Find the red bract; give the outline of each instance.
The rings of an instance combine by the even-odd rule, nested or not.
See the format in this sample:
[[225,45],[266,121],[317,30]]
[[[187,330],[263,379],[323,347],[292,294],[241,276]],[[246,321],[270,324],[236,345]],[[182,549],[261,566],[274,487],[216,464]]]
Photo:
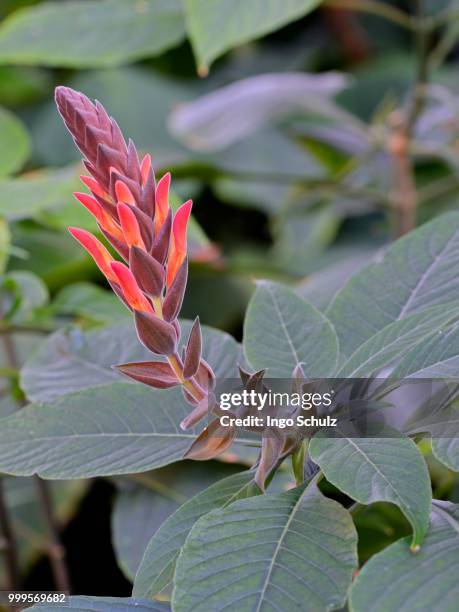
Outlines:
[[194,407],[194,411],[181,423],[184,428],[199,421],[205,415],[209,397],[214,384],[214,375],[201,357],[201,333],[199,321],[195,321],[181,358],[177,347],[181,334],[177,319],[183,299],[187,277],[187,227],[192,205],[191,199],[182,205],[173,216],[169,203],[170,173],[166,174],[156,183],[149,154],[139,162],[137,151],[132,141],[126,143],[118,126],[98,101],[94,103],[83,94],[66,87],[57,87],[56,102],[60,113],[77,146],[84,156],[84,164],[90,175],[80,177],[93,194],[75,193],[76,198],[94,216],[101,232],[126,263],[115,261],[99,240],[89,232],[78,228],[69,228],[70,232],[91,255],[117,295],[133,313],[139,339],[152,352],[165,356],[168,363],[156,362],[125,364],[118,367],[122,373],[138,381],[160,388],[182,385],[185,397]]

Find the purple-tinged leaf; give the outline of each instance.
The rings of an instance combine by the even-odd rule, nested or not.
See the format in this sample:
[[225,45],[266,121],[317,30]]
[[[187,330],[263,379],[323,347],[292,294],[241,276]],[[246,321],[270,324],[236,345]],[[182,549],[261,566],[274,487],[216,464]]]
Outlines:
[[138,335],[142,343],[150,350],[155,353],[165,355],[171,355],[176,351],[177,335],[174,326],[154,315],[143,312],[135,311],[135,322]]
[[183,372],[184,376],[188,379],[194,376],[198,370],[200,362],[202,350],[202,335],[199,321],[199,317],[197,317],[194,322],[191,330],[189,336],[185,354]]
[[146,362],[135,362],[123,364],[115,366],[115,369],[132,379],[147,385],[157,388],[169,388],[178,385],[180,382],[168,362],[158,362],[148,361]]

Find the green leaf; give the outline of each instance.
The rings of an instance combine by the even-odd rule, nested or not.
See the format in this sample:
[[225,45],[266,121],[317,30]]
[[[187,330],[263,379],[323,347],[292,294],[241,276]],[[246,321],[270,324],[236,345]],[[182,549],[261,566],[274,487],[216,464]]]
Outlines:
[[205,75],[211,62],[231,48],[250,41],[302,17],[313,10],[320,4],[322,0],[290,0],[282,2],[278,0],[214,0],[210,2],[206,0],[184,0],[188,33],[190,38],[200,71]]
[[404,354],[413,352],[417,355],[424,343],[423,339],[428,338],[433,335],[441,342],[439,335],[449,330],[448,324],[459,318],[459,303],[451,303],[438,306],[434,306],[408,316],[385,327],[360,346],[342,366],[335,376],[343,378],[369,377],[376,374],[396,360],[400,360]]
[[10,112],[0,107],[0,176],[5,176],[19,170],[27,159],[30,152],[30,145],[28,133],[21,121]]
[[69,198],[72,191],[77,190],[79,185],[75,168],[43,172],[17,178],[0,180],[0,215],[10,221],[30,218],[39,211],[57,206],[64,203]]
[[[437,437],[433,435],[432,440],[432,451],[436,458],[448,468],[459,473],[459,436],[452,437],[451,435]],[[459,425],[459,416],[456,409],[455,420],[457,428]]]
[[3,420],[0,432],[0,472],[26,476],[36,474],[46,478],[64,479],[141,472],[160,467],[181,459],[195,437],[193,431],[182,432],[178,423],[190,412],[190,407],[178,389],[156,390],[140,384],[113,383],[108,385],[92,388],[65,396],[53,402],[30,406]]
[[349,356],[361,345],[372,336],[388,325],[409,315],[435,305],[443,304],[457,299],[459,284],[459,277],[456,269],[459,256],[459,213],[454,212],[442,216],[421,227],[398,241],[389,248],[380,262],[371,264],[353,277],[338,294],[327,311],[327,315],[335,327],[340,341],[340,348],[343,354]]
[[350,609],[354,612],[411,612],[415,609],[420,612],[429,612],[434,609],[444,612],[456,612],[459,593],[457,577],[459,572],[459,505],[434,500],[430,520],[430,527],[421,550],[416,555],[409,551],[408,538],[397,541],[368,561],[359,574],[352,588],[350,596]]
[[243,344],[246,357],[252,366],[256,369],[268,368],[268,376],[289,378],[294,368],[301,363],[307,377],[323,377],[331,374],[336,365],[338,349],[336,335],[330,323],[316,308],[309,304],[287,287],[267,281],[260,281],[248,307],[244,327],[244,339]]
[[76,68],[113,66],[156,55],[177,44],[184,38],[184,26],[181,5],[178,0],[103,0],[95,1],[52,2],[18,11],[4,21],[0,29],[0,62],[7,64],[62,66]]
[[[190,461],[161,468],[135,478],[131,476],[129,481],[121,477],[116,480],[119,489],[115,499],[114,509],[112,515],[112,537],[114,550],[120,567],[132,582],[150,540],[166,520],[183,504],[220,479],[234,474],[241,468],[218,461],[210,461],[203,464],[198,462]],[[145,595],[135,594],[141,598]]]
[[33,606],[29,611],[38,610],[52,610],[56,612],[78,611],[79,612],[160,612],[167,612],[171,608],[166,604],[154,601],[150,601],[131,598],[113,598],[109,597],[105,598],[100,597],[78,596],[70,596],[68,604],[62,605],[63,606],[44,604]]
[[181,549],[193,525],[203,516],[214,510],[223,508],[237,500],[255,493],[258,488],[250,489],[253,481],[253,473],[245,472],[227,477],[211,486],[185,503],[161,525],[148,544],[135,578],[133,592],[133,596],[151,598],[161,591],[172,581],[177,559]]
[[357,535],[349,513],[336,502],[322,496],[314,484],[305,490],[303,486],[277,495],[266,495],[236,502],[225,509],[213,511],[199,520],[190,532],[177,562],[173,607],[176,612],[236,609],[241,611],[298,609],[314,612],[319,612],[343,606],[353,571],[357,563]]
[[8,223],[4,220],[0,218],[0,275],[4,272],[7,264],[10,252],[11,242],[11,238]]
[[49,300],[49,293],[47,287],[39,277],[27,271],[14,271],[7,274],[4,278],[1,290],[11,292],[12,296],[11,298],[14,302],[14,306],[10,314],[8,312],[8,320],[12,323],[23,323],[34,319],[36,311],[47,304]]
[[[52,400],[60,396],[80,390],[93,388],[118,381],[129,381],[114,370],[112,366],[133,361],[144,361],[151,360],[152,354],[139,342],[133,322],[88,332],[83,332],[79,329],[61,330],[50,336],[28,360],[21,371],[21,385],[28,398],[32,401],[42,402]],[[240,353],[239,345],[229,334],[203,326],[203,357],[212,367],[218,378],[235,378],[237,374],[236,364]],[[183,342],[187,338],[192,322],[183,320],[182,325]],[[126,384],[140,384],[130,382]]]
[[405,354],[401,361],[391,375],[400,379],[405,378],[440,378],[457,377],[459,362],[459,322],[455,321],[445,328],[438,330],[432,330],[432,333],[425,337],[412,348],[409,352]]
[[416,546],[421,543],[427,530],[431,500],[431,486],[427,467],[422,456],[414,442],[408,438],[400,437],[394,432],[393,437],[365,438],[331,438],[319,435],[314,437],[309,446],[311,458],[319,465],[329,481],[342,491],[360,503],[367,504],[378,501],[386,501],[396,504],[410,522],[413,528],[412,546]]

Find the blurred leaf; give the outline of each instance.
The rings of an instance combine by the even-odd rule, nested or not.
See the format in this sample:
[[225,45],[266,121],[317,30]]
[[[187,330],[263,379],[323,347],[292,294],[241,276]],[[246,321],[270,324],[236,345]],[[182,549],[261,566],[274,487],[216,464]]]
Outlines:
[[[124,598],[77,596],[70,596],[68,601],[65,605],[61,606],[54,604],[52,606],[53,611],[58,612],[76,611],[79,612],[167,612],[171,609],[167,604],[154,601],[150,601],[131,598]],[[50,610],[49,604],[42,604],[31,607],[30,612],[37,610]]]
[[[133,324],[130,323],[82,333],[79,329],[60,330],[46,339],[35,353],[30,356],[22,370],[21,385],[29,400],[43,402],[83,389],[93,389],[111,382],[124,381],[129,385],[144,386],[139,383],[133,383],[116,372],[112,366],[133,361],[144,361],[151,360],[152,355],[139,341]],[[203,326],[203,356],[213,368],[217,377],[228,378],[237,376],[236,363],[239,356],[239,346],[233,338],[224,332]],[[182,321],[182,342],[186,342],[192,322]]]
[[0,218],[0,275],[4,272],[10,253],[11,239],[9,227],[7,222]]
[[180,389],[158,390],[139,384],[112,383],[69,394],[49,403],[31,405],[2,420],[0,431],[0,471],[14,475],[28,476],[38,474],[45,478],[61,479],[133,473],[146,471],[172,463],[181,459],[195,437],[193,429],[185,432],[178,425],[191,410]]
[[184,0],[184,7],[186,15],[187,27],[200,72],[206,74],[210,64],[223,53],[236,46],[250,41],[302,17],[313,10],[320,4],[322,0],[289,0],[285,3],[278,0],[214,0],[210,3],[206,0]]
[[255,497],[236,502],[223,509],[215,510],[199,519],[190,532],[177,562],[173,607],[176,612],[201,612],[217,609],[237,609],[241,611],[299,609],[312,612],[324,612],[344,605],[352,574],[357,564],[357,535],[350,514],[338,503],[323,496],[314,484],[307,488],[299,487],[285,493]]
[[450,213],[441,216],[399,240],[390,247],[380,261],[371,264],[356,274],[338,293],[326,312],[335,327],[340,341],[340,348],[343,354],[348,356],[369,338],[389,324],[415,312],[431,306],[448,302],[456,298],[459,285],[459,277],[456,271],[456,264],[459,253],[459,213]]
[[387,501],[396,504],[402,511],[413,527],[412,546],[421,545],[428,527],[428,520],[432,496],[429,474],[424,459],[414,442],[408,438],[396,437],[395,431],[393,437],[366,438],[328,437],[317,435],[310,441],[309,449],[312,460],[319,465],[325,476],[332,484],[355,500],[363,504],[367,504],[377,501]]
[[178,0],[123,0],[75,1],[69,3],[53,2],[17,11],[4,21],[0,28],[0,62],[7,64],[62,66],[75,68],[113,66],[158,54],[180,42],[185,36],[181,5]]
[[42,96],[48,91],[49,81],[49,76],[44,70],[32,68],[28,68],[9,66],[0,66],[0,103],[9,107],[17,106],[29,103]]
[[75,168],[67,168],[67,169],[37,172],[15,178],[0,180],[0,215],[9,220],[17,220],[31,217],[39,211],[51,208],[62,204],[71,197],[71,192],[77,189],[79,185]]
[[249,362],[256,370],[268,368],[268,377],[289,378],[297,365],[301,364],[306,377],[330,376],[336,365],[338,348],[336,335],[328,320],[317,310],[288,288],[279,284],[266,281],[260,281],[248,307],[244,327],[244,352]]
[[[216,481],[235,472],[238,467],[216,462],[208,462],[204,465],[196,462],[184,462],[177,465],[169,466],[138,477],[138,483],[118,479],[119,491],[116,496],[112,519],[112,536],[114,549],[119,565],[129,579],[133,580],[148,544],[153,535],[170,515],[174,513],[183,503]],[[149,596],[136,593],[140,597]]]
[[89,256],[79,245],[66,234],[47,230],[34,226],[13,226],[13,245],[22,251],[21,256],[15,254],[11,257],[9,269],[14,270],[27,270],[41,277],[51,289],[55,288],[67,283],[69,279],[76,281],[86,277],[97,276],[98,272]]
[[0,108],[0,176],[5,176],[19,170],[23,166],[29,155],[30,149],[29,137],[27,132],[21,121],[6,109]]
[[[153,597],[161,591],[172,581],[178,556],[193,525],[203,516],[214,510],[223,508],[235,501],[250,495],[250,485],[253,481],[253,472],[243,472],[228,477],[214,484],[185,503],[161,525],[150,541],[146,550],[135,578],[133,594],[142,597]],[[256,494],[256,486],[252,494]]]
[[252,135],[220,152],[206,156],[207,161],[222,171],[224,176],[213,181],[213,186],[218,196],[224,201],[257,208],[271,215],[281,212],[294,186],[295,179],[322,178],[324,173],[320,164],[316,162],[309,152],[282,132],[274,129],[269,129]]
[[423,545],[417,554],[410,553],[408,537],[400,540],[388,547],[365,564],[353,585],[350,596],[351,609],[355,612],[366,612],[370,609],[375,612],[411,612],[414,605],[419,611],[437,610],[452,612],[457,609],[457,574],[459,570],[459,509],[458,505],[434,499],[430,519],[430,527]]
[[289,216],[283,223],[276,241],[272,254],[279,266],[294,275],[303,276],[310,270],[311,264],[333,241],[337,235],[341,220],[334,210],[327,208],[317,212],[302,215],[296,214]]
[[94,284],[81,282],[83,283],[67,284],[56,296],[52,304],[53,311],[60,315],[68,315],[87,318],[91,320],[107,323],[112,323],[116,321],[125,321],[131,317],[130,313],[120,301],[112,292]]
[[14,302],[14,306],[11,313],[8,313],[8,321],[11,323],[23,323],[34,319],[35,314],[37,310],[47,304],[49,300],[49,293],[47,287],[39,277],[27,271],[18,271],[8,273],[3,280],[2,292],[7,291],[12,292],[12,302]]
[[264,127],[291,115],[300,113],[318,115],[334,121],[343,122],[358,132],[365,134],[364,125],[335,104],[331,98],[346,86],[346,77],[338,73],[328,73],[319,75],[298,73],[279,73],[255,76],[238,81],[203,96],[195,101],[180,105],[172,113],[169,119],[169,124],[172,132],[192,149],[199,151],[217,151],[241,140]]

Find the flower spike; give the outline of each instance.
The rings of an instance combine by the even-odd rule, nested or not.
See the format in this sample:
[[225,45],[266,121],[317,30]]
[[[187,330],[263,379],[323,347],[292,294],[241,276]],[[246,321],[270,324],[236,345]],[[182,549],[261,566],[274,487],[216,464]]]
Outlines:
[[[179,345],[182,334],[178,318],[186,287],[188,266],[186,232],[192,204],[189,200],[179,208],[173,217],[169,203],[170,173],[166,173],[156,185],[151,158],[147,153],[140,162],[134,142],[125,140],[115,120],[110,117],[99,102],[94,103],[83,94],[66,87],[57,87],[56,102],[60,113],[77,146],[83,154],[83,163],[90,175],[80,178],[92,193],[75,193],[77,200],[93,214],[104,236],[126,263],[115,261],[109,252],[97,238],[87,231],[77,228],[69,228],[70,232],[91,255],[110,283],[114,292],[133,312],[138,339],[149,351],[162,356],[163,360],[121,365],[119,370],[133,379],[154,387],[165,388],[180,385],[185,398],[194,408],[182,423],[188,427],[198,423],[216,400],[211,400],[216,375],[202,357],[202,340],[199,322],[195,322],[185,347]],[[219,444],[212,450],[219,451],[226,445]]]

